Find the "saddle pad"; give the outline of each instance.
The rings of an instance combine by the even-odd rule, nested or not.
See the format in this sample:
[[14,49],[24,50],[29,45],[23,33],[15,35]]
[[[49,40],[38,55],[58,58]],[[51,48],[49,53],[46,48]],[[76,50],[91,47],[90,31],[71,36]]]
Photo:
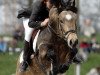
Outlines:
[[36,35],[33,42],[33,49],[35,53],[36,51],[36,45],[39,33],[40,33],[40,30],[39,30]]
[[24,59],[23,58],[23,52],[24,54],[23,50],[20,55],[19,62],[22,63]]

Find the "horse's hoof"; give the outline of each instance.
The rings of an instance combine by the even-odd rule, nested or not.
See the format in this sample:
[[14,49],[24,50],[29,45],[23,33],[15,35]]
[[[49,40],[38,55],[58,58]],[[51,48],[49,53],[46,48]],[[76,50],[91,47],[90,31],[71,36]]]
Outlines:
[[70,67],[64,64],[62,65],[60,65],[59,70],[60,73],[65,73],[69,68]]

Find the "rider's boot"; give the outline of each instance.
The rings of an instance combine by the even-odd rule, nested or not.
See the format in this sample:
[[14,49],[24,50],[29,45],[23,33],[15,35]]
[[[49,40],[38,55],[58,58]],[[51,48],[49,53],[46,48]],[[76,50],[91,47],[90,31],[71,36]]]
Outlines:
[[25,39],[24,46],[24,52],[23,56],[24,62],[23,60],[22,64],[20,68],[20,71],[26,71],[27,68],[30,61],[30,55],[29,51],[30,53],[29,46],[29,41],[28,43]]

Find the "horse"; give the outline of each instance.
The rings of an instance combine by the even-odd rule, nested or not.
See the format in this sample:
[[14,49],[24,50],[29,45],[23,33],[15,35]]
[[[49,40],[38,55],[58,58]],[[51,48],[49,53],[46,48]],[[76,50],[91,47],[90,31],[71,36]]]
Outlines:
[[68,69],[69,68],[65,66],[68,64],[69,59],[73,60],[74,56],[72,54],[76,55],[75,54],[77,53],[76,47],[78,43],[77,28],[76,22],[77,20],[77,13],[69,9],[62,10],[62,8],[60,8],[52,7],[49,13],[49,16],[50,20],[47,27],[43,28],[41,28],[38,36],[36,46],[36,50],[34,58],[32,60],[31,64],[29,64],[29,69],[27,71],[23,72],[19,72],[19,68],[21,64],[20,62],[20,58],[19,58],[17,66],[16,75],[64,75]]

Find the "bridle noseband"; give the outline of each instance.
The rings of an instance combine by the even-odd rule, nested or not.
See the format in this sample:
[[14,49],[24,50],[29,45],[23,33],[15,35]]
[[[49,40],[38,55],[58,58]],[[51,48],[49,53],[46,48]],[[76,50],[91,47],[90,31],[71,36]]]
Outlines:
[[69,32],[74,33],[76,33],[76,30],[70,30],[64,33],[65,37]]

